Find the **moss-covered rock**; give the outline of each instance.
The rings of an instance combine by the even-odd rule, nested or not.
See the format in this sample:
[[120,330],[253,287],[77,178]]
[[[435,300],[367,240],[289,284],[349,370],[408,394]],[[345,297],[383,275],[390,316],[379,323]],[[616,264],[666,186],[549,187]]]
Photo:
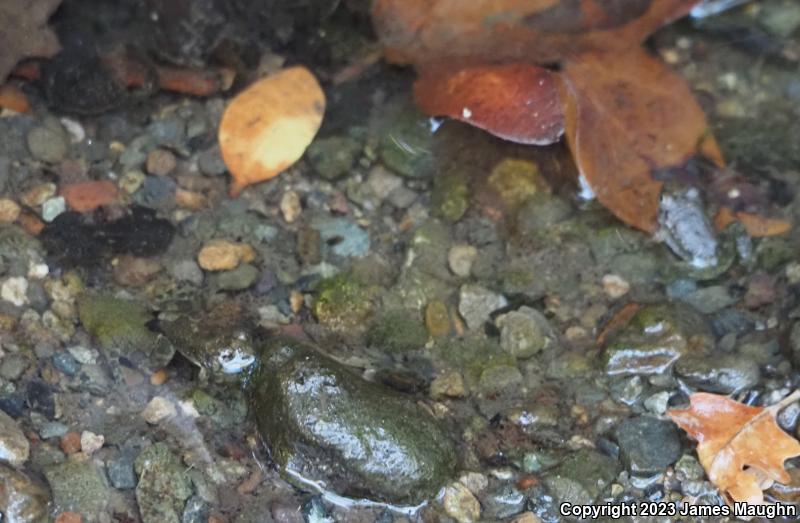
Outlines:
[[426,329],[419,315],[405,310],[391,310],[383,313],[373,321],[367,333],[367,342],[371,345],[393,352],[404,352],[418,349],[424,346],[427,340]]
[[374,313],[374,304],[377,288],[365,284],[352,273],[341,273],[323,280],[316,287],[317,295],[313,305],[313,311],[319,323],[332,330],[340,332],[363,330]]
[[147,325],[153,318],[147,307],[136,301],[120,298],[107,294],[84,294],[78,301],[78,309],[81,322],[86,330],[95,337],[112,367],[116,367],[121,356],[147,369],[157,369],[165,366],[174,356],[175,348],[165,337],[150,330]]
[[432,133],[426,117],[420,113],[414,110],[412,106],[405,104],[396,108],[388,116],[390,121],[384,130],[378,149],[380,157],[385,165],[399,174],[409,177],[426,177],[431,173],[433,164],[432,147]]
[[469,201],[470,193],[468,183],[460,173],[447,173],[436,178],[431,196],[431,205],[436,215],[448,221],[453,222],[460,220],[467,210],[469,206]]
[[252,378],[250,391],[253,410],[259,429],[271,447],[273,459],[282,467],[289,479],[305,478],[325,482],[328,488],[346,496],[363,497],[395,503],[417,503],[433,495],[453,473],[456,460],[453,444],[433,418],[412,400],[381,386],[365,381],[340,364],[326,358],[310,347],[292,341],[276,339],[270,342],[262,355],[262,365]]
[[362,149],[362,144],[357,140],[348,136],[332,136],[315,140],[308,148],[307,155],[315,171],[322,177],[329,180],[334,180],[348,173]]
[[53,465],[45,470],[45,476],[52,492],[56,513],[69,511],[79,513],[88,521],[97,521],[97,516],[104,513],[108,503],[110,491],[103,472],[91,462],[67,461],[61,464]]
[[135,470],[139,476],[139,480],[136,490],[136,497],[143,523],[179,523],[186,500],[191,496],[192,490],[190,478],[186,468],[164,443],[157,443],[146,448],[140,453],[135,462]]
[[545,474],[544,483],[550,493],[558,503],[568,502],[577,505],[590,505],[614,479],[621,469],[619,462],[598,452],[587,449],[582,449],[569,456],[556,467]]

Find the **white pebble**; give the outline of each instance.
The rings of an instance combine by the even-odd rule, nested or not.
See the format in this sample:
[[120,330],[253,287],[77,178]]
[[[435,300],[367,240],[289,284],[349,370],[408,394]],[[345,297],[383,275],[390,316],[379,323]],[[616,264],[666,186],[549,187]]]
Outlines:
[[81,449],[85,454],[90,455],[103,447],[105,440],[104,435],[99,435],[89,431],[83,431],[80,438],[81,445]]
[[630,291],[630,283],[620,276],[615,274],[608,274],[603,276],[602,281],[603,288],[607,296],[613,299],[620,298]]
[[63,126],[67,131],[70,137],[71,143],[79,143],[83,141],[86,137],[86,133],[82,125],[77,121],[63,116],[60,120]]
[[23,277],[10,277],[3,282],[2,287],[0,287],[0,297],[5,301],[7,301],[18,307],[20,307],[28,303],[27,293],[28,287],[28,280]]
[[167,399],[161,396],[157,396],[152,399],[141,413],[142,418],[148,423],[152,424],[156,424],[163,420],[177,415],[177,410],[174,404]]
[[36,280],[45,278],[49,273],[49,266],[45,263],[37,263],[32,261],[29,263],[28,274],[28,278],[31,279],[36,279]]
[[61,196],[57,196],[46,200],[42,205],[41,218],[46,222],[51,222],[59,215],[66,211],[66,203],[65,198]]

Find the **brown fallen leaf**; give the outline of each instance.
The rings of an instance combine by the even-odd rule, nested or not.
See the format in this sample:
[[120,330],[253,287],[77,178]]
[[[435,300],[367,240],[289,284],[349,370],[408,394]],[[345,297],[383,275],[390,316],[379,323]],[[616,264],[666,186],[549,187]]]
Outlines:
[[741,211],[734,211],[728,207],[722,207],[717,213],[714,218],[714,225],[716,230],[720,231],[724,229],[733,222],[740,221],[750,237],[764,237],[780,235],[784,234],[790,231],[792,227],[791,221],[779,218],[772,218],[753,213]]
[[708,133],[708,125],[704,114],[685,81],[641,48],[636,47],[625,53],[586,53],[565,62],[561,76],[563,81],[561,91],[565,108],[567,141],[580,172],[601,203],[626,223],[651,233],[656,230],[662,183],[651,177],[652,170],[681,166],[694,155],[703,154],[720,166],[724,163],[716,143]]
[[736,402],[724,396],[707,393],[698,393],[690,395],[690,406],[685,409],[674,409],[667,412],[670,418],[698,442],[697,449],[698,458],[712,482],[735,502],[764,504],[763,491],[771,486],[773,482],[788,483],[791,479],[784,467],[784,460],[800,455],[800,443],[786,433],[776,424],[775,417],[781,409],[800,399],[800,389],[770,407],[753,407]]
[[548,70],[534,65],[522,64],[510,64],[467,67],[453,70],[439,67],[426,69],[415,83],[414,92],[415,101],[422,111],[432,116],[445,116],[465,122],[508,140],[524,144],[546,145],[558,141],[564,130],[564,120],[554,74]]
[[304,67],[298,66],[283,70],[256,82],[237,95],[228,106],[221,120],[218,138],[223,158],[234,180],[230,188],[230,194],[235,197],[248,185],[272,178],[292,165],[301,157],[319,129],[325,110],[325,95],[313,74]]

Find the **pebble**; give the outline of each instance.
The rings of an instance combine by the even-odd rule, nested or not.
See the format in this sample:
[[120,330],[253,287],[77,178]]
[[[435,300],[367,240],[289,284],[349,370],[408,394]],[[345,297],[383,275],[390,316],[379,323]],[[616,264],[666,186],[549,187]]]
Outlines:
[[23,306],[28,303],[27,290],[28,292],[28,280],[23,277],[10,277],[5,280],[0,287],[0,298],[18,307]]
[[430,384],[430,394],[433,399],[450,398],[462,398],[466,396],[466,386],[462,375],[456,371],[451,371],[436,377]]
[[174,204],[174,200],[176,191],[176,182],[170,178],[154,176],[147,176],[140,190],[136,196],[138,201],[144,205],[159,208],[167,208]]
[[81,123],[73,119],[65,117],[59,118],[59,120],[66,131],[72,143],[81,143],[86,137],[86,133]]
[[6,462],[15,467],[21,467],[28,460],[30,453],[30,443],[14,419],[0,409],[0,461]]
[[176,169],[177,161],[173,153],[165,149],[159,149],[161,148],[152,150],[148,153],[146,161],[146,169],[148,173],[158,176],[167,176]]
[[141,413],[142,418],[148,423],[152,424],[156,424],[165,419],[173,417],[177,415],[177,410],[174,404],[166,398],[161,396],[155,396],[147,405]]
[[529,357],[539,352],[546,347],[548,340],[545,333],[550,329],[546,319],[536,310],[529,307],[521,307],[520,309],[498,316],[495,322],[501,331],[501,347],[507,352],[517,358],[524,358]]
[[202,248],[198,255],[198,264],[202,269],[210,271],[221,271],[234,269],[242,263],[247,263],[252,262],[255,258],[255,251],[249,244],[217,239],[207,242]]
[[234,291],[239,291],[247,289],[256,283],[260,276],[260,270],[251,264],[243,264],[232,270],[221,272],[217,278],[217,285],[221,290]]
[[619,299],[630,291],[630,286],[629,282],[620,276],[615,274],[607,274],[603,276],[602,281],[603,290],[608,297],[612,299]]
[[64,424],[60,422],[48,421],[43,424],[39,429],[39,437],[45,440],[52,438],[60,438],[64,436],[68,431],[68,427]]
[[132,170],[125,173],[121,178],[119,182],[119,186],[126,194],[132,194],[138,191],[142,186],[147,176],[141,170]]
[[80,514],[73,512],[62,512],[58,514],[55,520],[55,523],[82,523],[83,521],[82,517]]
[[368,189],[378,201],[382,201],[388,197],[393,192],[403,186],[403,180],[381,165],[377,165],[370,170],[366,183]]
[[445,303],[437,300],[431,302],[426,306],[425,313],[425,322],[429,335],[434,338],[438,338],[446,336],[450,333],[452,329],[448,309]]
[[67,454],[74,454],[80,451],[81,447],[81,439],[80,435],[76,432],[68,432],[61,437],[60,446],[63,451]]
[[73,356],[67,352],[58,352],[52,357],[53,366],[58,370],[68,376],[73,376],[80,370],[80,366]]
[[0,360],[0,377],[10,381],[17,381],[27,369],[30,363],[27,357],[18,353],[16,354],[9,354]]
[[286,191],[283,195],[280,201],[280,209],[284,219],[288,223],[294,223],[302,212],[300,198],[297,192],[293,191]]
[[542,523],[542,519],[539,516],[532,512],[525,512],[512,518],[509,523]]
[[73,357],[77,361],[83,365],[93,365],[97,363],[97,359],[99,356],[99,352],[93,349],[90,349],[84,346],[78,345],[76,346],[68,347],[67,350]]
[[473,494],[462,483],[452,483],[446,487],[442,503],[445,511],[448,515],[460,523],[472,523],[479,520],[481,512],[480,504]]
[[56,217],[65,212],[67,207],[65,198],[61,195],[56,197],[50,198],[42,204],[42,209],[41,216],[44,221],[48,223],[53,221]]
[[472,266],[477,256],[478,252],[476,248],[470,245],[455,245],[449,250],[448,257],[448,262],[450,269],[456,276],[463,277],[468,277],[470,274]]
[[668,391],[662,391],[652,395],[645,400],[644,403],[645,408],[650,412],[657,415],[662,415],[667,411],[670,394]]
[[193,260],[189,259],[185,259],[174,262],[169,268],[170,275],[176,280],[189,282],[198,285],[202,284],[203,278],[203,273],[201,267]]
[[479,285],[471,284],[461,285],[459,299],[459,312],[466,322],[469,329],[474,330],[482,328],[493,312],[508,305],[508,302],[504,296],[489,290]]
[[33,157],[37,160],[48,163],[56,163],[62,160],[66,157],[68,150],[68,146],[66,133],[61,129],[62,132],[47,126],[40,126],[30,130],[27,136],[27,143],[28,149]]
[[80,440],[81,450],[88,455],[90,455],[102,448],[105,442],[105,438],[103,435],[99,435],[89,431],[83,431],[80,436]]
[[681,443],[679,434],[673,422],[656,418],[651,416],[639,416],[622,421],[615,430],[615,436],[620,448],[620,457],[632,474],[646,475],[661,472],[676,461],[681,456]]
[[22,203],[30,207],[39,207],[47,200],[55,195],[57,191],[56,185],[52,183],[44,183],[36,186],[24,193],[21,199]]
[[333,253],[338,256],[345,257],[362,257],[369,253],[371,242],[368,232],[363,229],[353,222],[344,218],[333,218],[326,217],[313,220],[311,226],[320,232],[321,239],[325,242],[336,242],[332,248]]
[[459,482],[469,489],[475,496],[479,495],[488,488],[488,479],[486,475],[478,472],[466,472],[459,477]]
[[110,481],[113,486],[118,489],[133,489],[136,485],[136,478],[134,468],[134,462],[131,456],[124,454],[115,459],[108,462],[106,466],[106,470]]
[[137,257],[130,255],[123,255],[116,258],[112,261],[113,273],[114,280],[118,285],[136,287],[143,286],[163,269],[158,259]]
[[75,183],[61,187],[61,194],[70,208],[78,212],[84,213],[93,211],[100,207],[113,203],[117,198],[118,193],[117,186],[112,182],[108,180],[95,180]]
[[0,223],[11,223],[17,220],[21,211],[21,207],[13,200],[6,198],[2,198],[0,201]]
[[221,155],[220,149],[218,145],[214,145],[214,146],[200,153],[197,158],[198,166],[201,173],[208,176],[219,176],[223,174],[227,171],[227,167]]

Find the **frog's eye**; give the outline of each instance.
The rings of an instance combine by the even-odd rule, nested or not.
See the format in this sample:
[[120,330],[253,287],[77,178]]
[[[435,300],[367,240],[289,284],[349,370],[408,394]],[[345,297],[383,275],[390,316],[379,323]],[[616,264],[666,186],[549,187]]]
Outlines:
[[232,374],[240,372],[255,362],[255,357],[237,348],[238,349],[226,349],[220,352],[217,359],[223,372],[230,374]]

